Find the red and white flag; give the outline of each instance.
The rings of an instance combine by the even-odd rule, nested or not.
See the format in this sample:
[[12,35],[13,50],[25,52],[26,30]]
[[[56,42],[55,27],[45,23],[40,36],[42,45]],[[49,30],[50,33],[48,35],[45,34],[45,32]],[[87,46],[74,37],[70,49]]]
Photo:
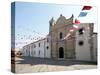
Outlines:
[[80,21],[76,19],[75,20],[74,24],[80,24]]
[[80,21],[76,19],[75,20],[75,21],[72,26],[72,27],[69,28],[68,32],[64,38],[61,40],[69,39],[67,38],[73,34],[71,33],[74,33],[79,29]]
[[84,6],[82,10],[90,10],[92,7],[93,6]]

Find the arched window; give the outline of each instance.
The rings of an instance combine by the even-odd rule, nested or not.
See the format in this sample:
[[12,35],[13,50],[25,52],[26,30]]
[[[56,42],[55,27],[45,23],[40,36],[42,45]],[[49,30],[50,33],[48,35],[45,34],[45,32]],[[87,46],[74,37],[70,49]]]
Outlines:
[[40,48],[40,44],[39,42],[39,46]]
[[52,26],[52,23],[50,21],[50,26]]
[[82,35],[84,32],[84,28],[80,28],[79,31],[79,35]]
[[47,45],[46,49],[47,47],[47,51],[49,47]]
[[40,54],[40,49],[39,51],[39,56]]
[[63,35],[61,31],[59,36],[61,40]]

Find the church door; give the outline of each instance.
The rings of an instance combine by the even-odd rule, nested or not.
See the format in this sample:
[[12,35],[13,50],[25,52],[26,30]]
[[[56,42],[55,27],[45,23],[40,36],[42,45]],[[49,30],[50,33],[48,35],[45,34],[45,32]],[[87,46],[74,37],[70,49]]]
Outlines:
[[59,58],[64,58],[64,51],[63,47],[60,47],[59,50]]

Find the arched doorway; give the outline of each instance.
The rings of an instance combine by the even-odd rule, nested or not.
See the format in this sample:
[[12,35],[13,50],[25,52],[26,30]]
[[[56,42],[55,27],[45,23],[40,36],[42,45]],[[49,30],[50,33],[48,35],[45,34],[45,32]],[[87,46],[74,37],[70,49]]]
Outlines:
[[59,58],[64,58],[64,51],[63,47],[60,47],[59,50]]

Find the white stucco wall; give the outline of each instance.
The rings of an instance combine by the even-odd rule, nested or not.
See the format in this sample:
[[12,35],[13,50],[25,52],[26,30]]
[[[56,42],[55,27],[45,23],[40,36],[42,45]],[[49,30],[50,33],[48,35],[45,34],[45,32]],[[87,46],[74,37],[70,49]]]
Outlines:
[[40,51],[39,57],[44,58],[44,47],[45,43],[44,45],[45,40],[41,40],[40,42],[39,40],[40,46],[40,48],[38,45],[38,51]]
[[26,56],[26,48],[24,46],[22,49],[22,55],[25,56]]
[[29,46],[30,45],[25,45],[27,46],[24,46],[22,52],[24,57],[25,56],[29,56],[30,55]]
[[[51,45],[50,40],[50,36],[46,36],[48,37],[45,39],[45,58],[51,58],[51,48],[50,43]],[[48,38],[48,42],[47,40]],[[47,47],[48,47],[48,48],[47,49]]]
[[[36,41],[27,45],[23,47],[23,56],[28,56],[35,57],[46,58],[50,58],[51,57],[51,53],[50,42],[49,36],[46,37],[46,38]],[[49,41],[47,43],[47,37]],[[40,42],[40,46],[39,48],[39,44]],[[47,48],[48,45],[48,50]],[[40,51],[40,52],[39,53],[39,51]]]
[[[91,61],[90,47],[89,38],[90,40],[90,30],[88,22],[87,24],[84,24],[84,23],[80,25],[80,28],[84,28],[84,33],[81,35],[80,36],[78,30],[76,33],[76,45],[75,50],[76,56],[76,60],[82,60],[87,61]],[[79,41],[83,41],[84,42],[82,46],[79,45]]]
[[30,48],[30,56],[33,57],[33,45],[31,44],[29,44]]
[[[33,50],[30,52],[34,51],[33,52],[32,56],[35,57],[46,58],[50,58],[51,56],[51,50],[50,45],[50,41],[47,42],[47,40],[48,37],[49,40],[49,36],[48,35],[47,38],[41,39],[43,40],[39,40],[35,42],[33,42],[36,47],[35,48],[33,47],[34,48],[30,50]],[[40,42],[40,46],[39,48],[39,44]],[[48,45],[48,50],[47,48]],[[34,53],[35,50],[35,55]],[[39,53],[40,50],[40,55]]]
[[[44,41],[46,40],[43,39],[41,40],[39,40],[35,42],[32,44],[33,48],[31,49],[32,55],[33,57],[37,57],[44,58]],[[40,46],[39,48],[39,44],[40,42]],[[34,46],[35,44],[35,48]],[[40,52],[39,53],[39,51],[40,51]]]
[[38,52],[39,51],[38,47],[38,43],[34,43],[36,47],[34,49],[35,53],[35,57],[39,57]]

